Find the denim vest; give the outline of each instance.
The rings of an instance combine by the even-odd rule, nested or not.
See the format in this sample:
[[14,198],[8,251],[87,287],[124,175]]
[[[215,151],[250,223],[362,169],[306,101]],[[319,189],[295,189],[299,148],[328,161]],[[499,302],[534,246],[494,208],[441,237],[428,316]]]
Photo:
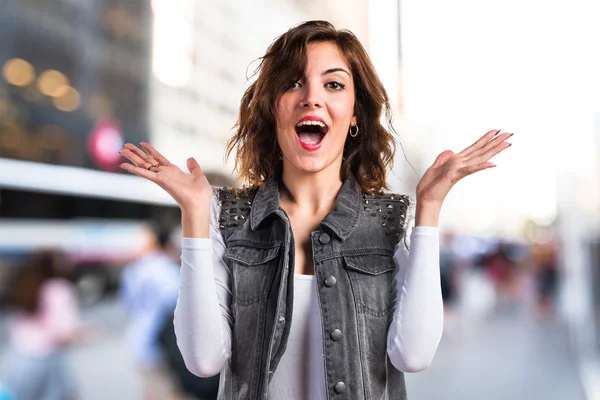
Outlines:
[[[312,250],[321,316],[327,399],[406,399],[405,376],[392,365],[387,355],[387,333],[393,314],[396,294],[393,276],[396,267],[393,258],[395,247],[405,237],[405,224],[410,199],[404,195],[366,195],[351,175],[344,183],[336,200],[335,209],[326,216],[317,230],[311,233]],[[294,269],[294,240],[288,217],[280,206],[278,182],[274,182],[245,190],[218,189],[216,193],[220,204],[219,225],[227,247],[226,258],[232,272],[232,299],[231,308],[233,319],[231,358],[222,372],[219,400],[268,399],[268,386],[285,351],[292,321]]]

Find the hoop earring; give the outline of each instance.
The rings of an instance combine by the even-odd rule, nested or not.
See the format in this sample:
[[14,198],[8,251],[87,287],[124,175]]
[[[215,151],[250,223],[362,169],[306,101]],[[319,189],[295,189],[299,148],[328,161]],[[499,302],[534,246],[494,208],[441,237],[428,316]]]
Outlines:
[[[358,125],[354,125],[349,128],[349,135],[354,138],[355,137],[358,135],[359,129]],[[353,133],[352,128],[356,128],[356,129]]]

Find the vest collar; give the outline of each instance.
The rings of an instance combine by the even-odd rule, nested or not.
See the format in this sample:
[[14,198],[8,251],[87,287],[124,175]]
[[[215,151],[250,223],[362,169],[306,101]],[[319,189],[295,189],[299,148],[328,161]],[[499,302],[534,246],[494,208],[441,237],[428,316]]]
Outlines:
[[[327,214],[321,224],[325,226],[342,240],[346,240],[351,234],[357,225],[359,217],[359,211],[361,203],[361,189],[359,184],[353,175],[349,174],[337,196],[334,210]],[[250,212],[250,226],[253,231],[257,230],[259,226],[266,218],[280,209],[279,183],[276,179],[261,186],[254,199],[253,205]]]

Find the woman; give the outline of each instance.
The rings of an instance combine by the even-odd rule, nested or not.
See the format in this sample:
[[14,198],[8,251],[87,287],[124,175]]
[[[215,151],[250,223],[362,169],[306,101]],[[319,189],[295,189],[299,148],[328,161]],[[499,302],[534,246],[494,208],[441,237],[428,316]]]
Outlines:
[[11,350],[7,362],[8,367],[7,385],[19,400],[60,400],[73,399],[76,395],[74,383],[67,369],[64,357],[65,349],[75,342],[85,339],[90,332],[80,324],[77,306],[77,296],[73,284],[66,278],[69,267],[60,253],[52,251],[43,251],[36,254],[22,266],[13,286],[10,300],[14,313],[9,321],[9,342]]
[[[427,367],[436,351],[442,331],[443,310],[440,286],[437,220],[445,196],[460,178],[493,166],[489,159],[509,146],[506,135],[492,130],[461,153],[443,152],[418,183],[416,203],[404,195],[382,194],[388,187],[385,179],[395,151],[388,97],[362,45],[350,31],[339,31],[323,20],[300,24],[276,39],[262,59],[255,79],[243,96],[235,134],[229,142],[228,153],[236,150],[236,168],[239,180],[250,185],[242,190],[219,189],[215,194],[193,158],[186,161],[190,174],[185,174],[149,145],[142,142],[143,151],[128,143],[121,153],[133,163],[121,167],[158,184],[173,196],[181,208],[183,236],[182,277],[175,321],[177,339],[188,368],[197,375],[208,376],[221,372],[220,399],[363,399],[406,399],[403,372],[417,372]],[[416,229],[407,233],[413,210],[416,214]],[[388,130],[380,124],[381,115],[387,116]],[[407,251],[409,235],[412,239],[411,252]]]

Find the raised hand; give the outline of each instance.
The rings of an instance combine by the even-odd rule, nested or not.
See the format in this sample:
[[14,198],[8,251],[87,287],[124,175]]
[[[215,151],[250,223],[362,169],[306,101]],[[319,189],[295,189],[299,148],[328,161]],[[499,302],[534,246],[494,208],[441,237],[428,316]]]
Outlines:
[[190,173],[185,173],[178,167],[170,163],[168,159],[147,143],[141,142],[141,149],[132,144],[125,144],[120,153],[133,164],[125,163],[120,165],[121,168],[155,183],[165,190],[178,204],[184,213],[195,214],[208,214],[208,206],[212,193],[212,189],[196,160],[190,157],[187,161],[187,167]]
[[427,169],[417,186],[417,201],[422,209],[439,209],[450,190],[458,181],[467,176],[482,170],[495,167],[495,163],[489,162],[492,157],[511,146],[506,140],[511,137],[513,133],[504,133],[500,134],[500,130],[493,130],[488,132],[473,144],[456,154],[449,150],[441,152],[431,167]]

